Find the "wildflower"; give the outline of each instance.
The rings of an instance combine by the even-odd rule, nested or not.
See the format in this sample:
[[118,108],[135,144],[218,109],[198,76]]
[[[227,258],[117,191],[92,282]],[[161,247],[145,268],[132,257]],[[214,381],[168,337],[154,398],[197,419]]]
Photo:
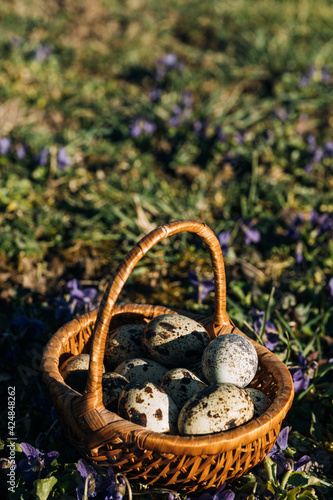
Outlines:
[[325,84],[328,84],[330,81],[330,76],[331,76],[329,71],[327,67],[322,67],[321,70],[321,82]]
[[114,473],[110,467],[108,468],[106,476],[97,473],[97,471],[91,466],[86,463],[83,459],[78,459],[77,469],[81,477],[80,483],[76,489],[77,496],[77,500],[81,500],[85,492],[85,486],[87,489],[87,498],[96,498],[96,500],[122,500],[123,496],[118,489]]
[[149,135],[153,133],[156,129],[156,125],[152,122],[143,118],[137,117],[133,119],[129,128],[129,132],[132,138],[136,138],[143,134],[147,134]]
[[200,303],[204,302],[203,301],[209,293],[209,292],[214,290],[215,288],[215,284],[214,279],[200,281],[195,271],[190,271],[188,275],[189,280],[192,284],[196,286],[197,288],[196,300]]
[[182,92],[180,101],[183,108],[189,109],[192,108],[193,104],[192,90],[186,89]]
[[236,143],[242,145],[240,144],[244,144],[244,134],[240,131],[236,131],[235,135],[235,139]]
[[300,264],[303,260],[303,245],[302,241],[299,241],[297,244],[296,248],[295,259],[296,263]]
[[217,235],[222,251],[223,255],[225,255],[228,253],[229,249],[229,242],[231,237],[231,233],[229,231],[225,231],[218,234]]
[[179,60],[177,55],[173,53],[168,53],[162,57],[157,60],[156,65],[156,78],[159,80],[163,79],[167,74],[174,70],[181,72],[184,68],[184,64]]
[[154,103],[158,101],[159,101],[160,98],[162,94],[162,89],[161,89],[157,87],[153,89],[149,92],[149,97],[150,101]]
[[4,156],[6,156],[10,151],[11,143],[11,139],[7,137],[3,137],[1,138],[0,139],[0,154]]
[[[288,447],[289,427],[287,426],[281,430],[277,438],[276,442],[273,446],[268,456],[277,464],[277,473],[279,477],[285,472],[288,467],[288,463],[283,451],[287,449]],[[306,463],[311,459],[306,455],[302,457],[297,461],[293,465],[293,470],[296,471],[300,469]]]
[[[264,346],[269,350],[274,351],[278,344],[279,340],[279,336],[277,332],[277,328],[275,327],[274,323],[269,320],[266,320],[264,332],[267,340],[264,342]],[[264,315],[264,311],[252,311],[253,324],[253,328],[257,335],[259,335],[261,331]]]
[[45,477],[47,471],[53,460],[57,458],[60,454],[56,451],[53,451],[46,453],[38,449],[27,443],[20,443],[21,448],[27,458],[20,460],[17,466],[17,471],[21,474],[25,481],[31,484],[34,480]]
[[82,306],[90,308],[93,301],[96,297],[98,291],[94,288],[88,288],[82,289],[78,280],[76,279],[68,281],[67,286],[70,291],[69,307],[73,315],[75,308]]
[[314,65],[310,65],[307,69],[306,72],[301,75],[299,82],[299,86],[302,88],[304,88],[308,86],[315,72],[316,68]]
[[303,214],[300,213],[295,216],[287,230],[286,235],[291,238],[293,239],[297,239],[300,235],[300,229],[299,231],[300,226],[304,223],[304,218]]
[[206,136],[207,124],[207,120],[194,120],[192,124],[193,130],[195,135],[200,139],[204,139]]
[[71,160],[68,156],[64,147],[59,147],[57,157],[57,166],[59,170],[63,171],[67,166],[71,165],[72,161]]
[[215,129],[216,137],[219,142],[224,143],[226,142],[226,134],[222,128],[221,126],[216,126]]
[[10,324],[11,331],[18,330],[19,335],[24,335],[28,336],[32,339],[38,339],[44,330],[45,332],[45,325],[42,321],[38,320],[32,320],[25,315],[21,315],[13,318]]
[[23,144],[19,144],[16,149],[16,157],[21,160],[25,158],[27,153],[27,149],[25,145]]
[[48,161],[49,155],[49,151],[47,148],[43,148],[35,158],[36,163],[41,166],[46,166]]
[[332,158],[333,156],[333,142],[331,141],[327,141],[324,146],[324,156],[328,158]]
[[241,220],[240,226],[244,233],[244,241],[245,245],[249,245],[252,243],[258,243],[261,239],[261,234],[259,230],[254,228],[253,226],[253,222],[251,219],[250,221],[246,223],[242,221]]
[[310,383],[311,378],[313,378],[317,365],[315,362],[309,364],[303,354],[300,351],[298,354],[298,369],[291,369],[290,371],[293,381],[295,394],[296,393],[305,391],[308,387]]
[[217,490],[215,493],[212,493],[206,492],[202,494],[198,497],[187,497],[187,499],[185,500],[234,500],[235,498],[235,493],[231,490],[225,490],[226,484],[227,483],[223,483]]
[[45,60],[50,56],[53,51],[51,47],[48,45],[44,43],[41,43],[35,51],[34,50],[33,57],[34,59],[39,62],[43,62]]

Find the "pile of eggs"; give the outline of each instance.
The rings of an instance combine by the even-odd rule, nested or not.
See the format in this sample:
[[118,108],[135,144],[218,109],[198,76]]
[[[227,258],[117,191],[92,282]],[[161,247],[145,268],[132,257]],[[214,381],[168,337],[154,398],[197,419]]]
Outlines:
[[[184,316],[176,314],[166,314],[154,318],[145,326],[137,324],[123,325],[109,335],[106,344],[102,383],[104,407],[125,419],[154,431],[182,435],[203,435],[226,431],[243,424],[265,412],[272,402],[261,390],[248,387],[258,370],[258,358],[255,348],[247,338],[233,333],[228,333],[211,340],[205,328],[197,322]],[[82,393],[86,384],[90,358],[89,354],[80,354],[65,361],[59,369],[67,385]]]

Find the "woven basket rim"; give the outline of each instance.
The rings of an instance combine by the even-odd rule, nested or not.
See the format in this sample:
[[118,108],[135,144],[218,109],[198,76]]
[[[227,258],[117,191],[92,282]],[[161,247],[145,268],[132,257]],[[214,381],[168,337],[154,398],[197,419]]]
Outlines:
[[[214,455],[222,450],[227,451],[241,446],[245,446],[274,429],[283,420],[291,406],[294,394],[293,382],[289,371],[276,355],[247,336],[236,327],[229,325],[234,333],[238,333],[248,338],[255,347],[259,358],[259,364],[270,365],[269,373],[277,380],[278,388],[277,395],[267,411],[263,414],[247,423],[230,430],[214,434],[190,436],[181,436],[155,432],[124,420],[120,416],[105,409],[104,405],[94,409],[103,415],[104,423],[100,428],[91,431],[91,438],[97,446],[101,446],[112,436],[121,436],[123,428],[126,432],[128,422],[135,433],[137,446],[141,449],[152,449],[161,453],[172,454],[183,454],[186,448],[186,455]],[[71,337],[77,335],[83,328],[92,327],[98,315],[98,308],[94,310],[68,322],[54,334],[44,349],[42,362],[43,378],[53,395],[61,395],[77,402],[81,400],[83,396],[68,386],[64,381],[59,370],[59,361],[62,347]],[[189,316],[205,326],[211,322],[211,318],[182,310],[149,305],[129,304],[114,306],[113,317],[123,314],[145,312],[149,315],[155,312],[165,311]]]

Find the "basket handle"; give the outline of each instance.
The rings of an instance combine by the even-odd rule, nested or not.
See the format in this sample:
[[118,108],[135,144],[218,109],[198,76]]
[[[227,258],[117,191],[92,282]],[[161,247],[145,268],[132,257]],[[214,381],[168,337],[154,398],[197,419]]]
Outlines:
[[214,273],[215,287],[213,322],[213,332],[220,330],[221,326],[231,324],[226,312],[226,284],[224,262],[221,247],[217,238],[213,231],[205,224],[189,220],[168,223],[155,229],[140,240],[121,262],[115,274],[109,283],[102,298],[92,337],[91,357],[86,388],[83,397],[86,403],[85,408],[86,412],[102,404],[102,374],[106,340],[114,306],[130,274],[135,266],[141,259],[153,246],[167,237],[180,232],[190,232],[195,233],[201,238],[208,248]]

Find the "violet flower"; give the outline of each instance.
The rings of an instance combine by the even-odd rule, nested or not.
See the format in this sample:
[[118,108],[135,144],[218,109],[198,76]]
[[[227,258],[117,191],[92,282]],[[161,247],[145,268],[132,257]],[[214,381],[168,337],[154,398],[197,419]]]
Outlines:
[[215,129],[216,137],[218,142],[225,143],[227,139],[226,133],[224,131],[221,126],[216,126]]
[[159,80],[163,79],[167,74],[174,70],[181,72],[184,68],[184,64],[180,61],[177,55],[173,53],[168,53],[157,60],[156,65],[156,79]]
[[[279,336],[277,332],[277,329],[272,321],[266,320],[264,332],[267,340],[264,342],[264,346],[271,351],[275,350],[279,342]],[[252,311],[253,324],[253,328],[257,335],[259,335],[261,330],[264,316],[264,311]]]
[[231,234],[229,231],[225,231],[218,234],[217,235],[222,251],[222,254],[225,255],[228,253],[229,249],[229,242],[231,238]]
[[89,288],[89,287],[82,289],[81,285],[77,279],[71,279],[67,284],[68,289],[70,290],[70,294],[69,307],[73,315],[76,308],[80,307],[88,308],[88,310],[91,310],[93,302],[97,295],[97,290],[94,288]]
[[0,140],[0,155],[5,156],[10,152],[11,143],[11,139],[7,137],[1,137]]
[[247,221],[249,222],[241,221],[240,226],[244,233],[244,242],[247,246],[251,244],[252,243],[258,243],[261,239],[261,234],[259,230],[254,228],[254,224],[252,220]]
[[132,138],[137,138],[143,134],[150,135],[156,130],[156,125],[152,122],[146,119],[139,117],[135,117],[132,121],[129,127],[129,133]]
[[299,369],[291,369],[290,371],[293,380],[294,388],[295,393],[303,392],[307,389],[310,383],[311,376],[310,375],[312,372],[312,377],[315,372],[316,368],[316,364],[312,362],[309,366],[306,359],[302,353],[298,351],[298,363]]
[[17,468],[18,473],[21,474],[24,479],[27,483],[32,484],[34,480],[45,477],[47,471],[53,460],[57,458],[60,454],[56,451],[53,451],[46,453],[38,449],[27,443],[20,443],[21,448],[26,456],[26,458],[19,461]]
[[19,144],[16,149],[16,157],[20,160],[24,159],[26,157],[27,151],[27,147],[23,144]]
[[85,490],[86,481],[88,481],[87,488],[87,498],[96,498],[96,500],[122,500],[123,496],[118,490],[113,470],[109,466],[106,476],[97,473],[97,471],[91,466],[86,463],[83,459],[78,459],[77,469],[81,477],[78,487],[76,488],[77,500],[82,500]]
[[191,283],[197,287],[196,294],[196,300],[200,303],[202,303],[209,293],[211,291],[215,290],[215,284],[214,279],[200,281],[195,271],[191,270],[188,275],[188,278],[190,282]]
[[329,280],[328,284],[330,295],[332,298],[333,296],[333,277]]
[[36,163],[41,166],[46,166],[48,162],[49,155],[49,151],[48,148],[43,148],[35,158]]
[[299,213],[294,218],[291,222],[287,230],[286,235],[291,238],[293,239],[297,239],[300,235],[300,228],[303,224],[304,222],[304,218],[303,214]]
[[59,170],[63,171],[67,166],[71,165],[72,161],[67,154],[65,148],[63,147],[59,147],[57,155],[57,166]]
[[150,90],[149,94],[149,98],[151,102],[155,103],[159,101],[161,97],[162,93],[162,89],[161,89],[157,87]]
[[198,137],[200,139],[205,139],[207,130],[207,120],[201,119],[203,120],[194,120],[192,124],[193,131],[197,138]]
[[52,53],[53,52],[52,48],[48,45],[44,43],[41,43],[35,51],[34,50],[33,56],[36,61],[41,62],[45,61]]
[[[201,494],[199,497],[187,497],[186,500],[234,500],[235,498],[235,493],[231,490],[225,490],[226,485],[225,481],[216,491],[215,493],[206,492]],[[170,499],[168,500],[172,500],[174,499]]]
[[20,315],[13,318],[10,324],[11,330],[17,330],[20,335],[24,335],[28,336],[32,339],[36,339],[40,337],[40,336],[45,330],[45,325],[42,321],[38,320],[33,320],[24,315]]
[[[284,474],[289,466],[286,458],[283,452],[288,446],[289,428],[288,426],[281,430],[278,436],[276,441],[268,455],[277,465],[277,473],[278,477]],[[293,466],[293,470],[296,471],[300,469],[310,460],[309,456],[305,455],[295,462]]]

